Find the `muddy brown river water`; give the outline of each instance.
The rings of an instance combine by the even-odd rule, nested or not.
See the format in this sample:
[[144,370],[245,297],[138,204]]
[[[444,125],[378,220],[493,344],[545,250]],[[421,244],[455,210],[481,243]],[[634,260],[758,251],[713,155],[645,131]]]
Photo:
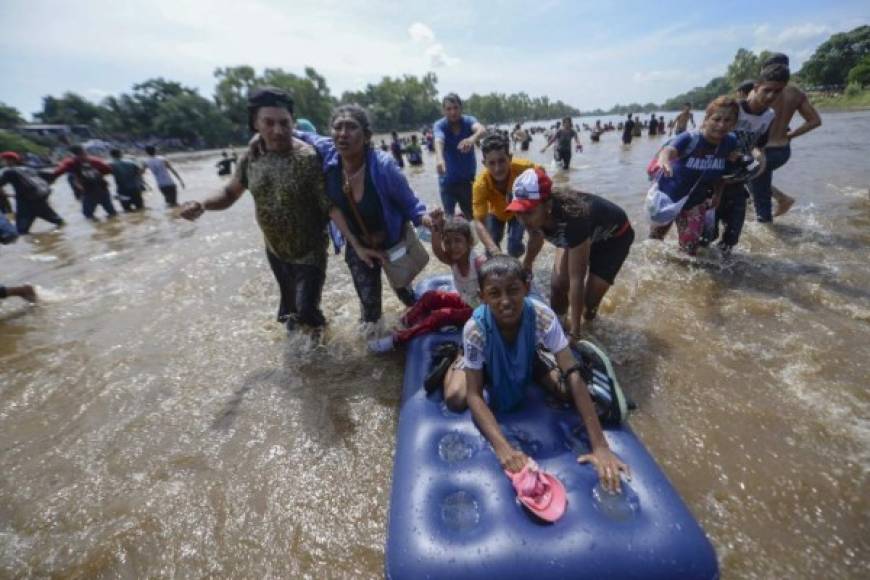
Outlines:
[[[51,201],[70,224],[58,233],[40,222],[32,235],[0,250],[0,283],[35,283],[44,301],[33,308],[14,298],[0,303],[0,578],[72,578],[216,577],[237,578],[375,578],[383,576],[384,546],[403,361],[400,353],[378,358],[367,355],[357,329],[358,304],[343,258],[330,258],[323,303],[330,327],[322,345],[287,333],[274,321],[277,293],[248,195],[229,211],[208,213],[196,224],[175,218],[154,192],[145,196],[151,210],[93,226],[82,218],[67,186],[59,182]],[[640,235],[590,334],[612,354],[623,385],[640,406],[630,421],[710,536],[719,556],[723,578],[870,578],[869,481],[870,446],[870,113],[825,113],[822,128],[794,142],[792,161],[776,174],[775,183],[799,199],[793,211],[770,228],[749,220],[733,261],[725,266],[713,255],[691,260],[679,256],[673,236],[664,244],[645,240],[642,204],[646,183],[644,168],[660,142],[643,136],[625,151],[612,132],[575,155],[571,172],[556,172],[555,180],[609,197],[626,208]],[[215,152],[178,157],[176,163],[188,183],[180,199],[200,198],[220,187]],[[413,187],[427,204],[438,203],[434,161],[428,155],[423,170],[407,170]],[[553,255],[548,248],[537,261],[536,278],[545,288]],[[387,324],[399,316],[401,304],[391,295],[385,301]],[[529,157],[548,164],[551,156],[537,153],[543,143],[538,135]],[[432,260],[427,274],[447,272]]]

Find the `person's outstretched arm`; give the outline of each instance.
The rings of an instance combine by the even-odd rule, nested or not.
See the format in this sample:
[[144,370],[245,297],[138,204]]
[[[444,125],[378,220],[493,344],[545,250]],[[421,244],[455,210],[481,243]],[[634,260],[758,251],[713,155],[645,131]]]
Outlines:
[[658,164],[664,174],[670,178],[673,174],[673,170],[671,162],[679,156],[679,151],[674,147],[669,145],[662,148],[658,155]]
[[452,261],[444,249],[443,244],[443,227],[445,222],[444,218],[443,209],[437,208],[430,213],[430,220],[432,225],[430,229],[432,234],[431,245],[436,258],[441,262],[447,265],[452,265]]
[[486,128],[475,119],[472,124],[472,135],[469,137],[459,142],[458,148],[461,152],[466,153],[472,150],[477,143],[482,139],[486,132]]
[[789,131],[785,136],[790,140],[809,132],[822,125],[822,123],[820,115],[810,102],[808,98],[805,97],[798,109],[799,114],[804,118],[805,122],[793,131]]
[[474,229],[478,238],[484,247],[487,253],[491,256],[501,254],[501,250],[492,238],[487,228],[483,219],[474,218],[473,223]]
[[550,138],[545,146],[541,149],[541,153],[545,152],[553,143],[557,140],[558,132],[551,136]]
[[591,453],[578,456],[578,463],[590,463],[596,468],[600,482],[608,490],[612,492],[619,492],[621,488],[620,481],[620,474],[624,473],[630,480],[630,469],[610,449],[605,437],[587,386],[577,367],[577,361],[570,349],[566,347],[555,354],[557,363],[565,379],[575,405],[586,429],[592,449]]
[[166,165],[168,170],[177,178],[182,187],[182,188],[186,188],[185,184],[182,178],[171,163],[167,160],[165,160]]
[[353,248],[361,260],[369,267],[373,267],[377,261],[382,264],[387,261],[386,257],[383,252],[363,246],[355,235],[350,229],[342,211],[338,206],[333,205],[328,212],[331,219],[342,234],[345,239]]
[[476,234],[486,250],[491,255],[495,255],[501,252],[492,238],[485,224],[485,220],[489,210],[488,197],[483,175],[479,177],[474,183],[472,193],[472,213],[473,217],[472,224]]
[[237,176],[234,176],[228,184],[218,193],[209,197],[202,201],[189,201],[182,204],[180,214],[185,219],[194,221],[200,217],[206,210],[213,211],[218,211],[226,209],[232,206],[240,197],[244,192],[246,188],[241,182]]
[[570,330],[572,339],[578,339],[582,321],[582,316],[585,304],[585,281],[588,269],[588,265],[592,239],[588,239],[579,245],[568,250],[569,280],[569,297],[571,326]]
[[518,472],[526,465],[528,458],[523,452],[512,447],[504,436],[496,419],[483,397],[483,389],[484,379],[482,370],[464,369],[466,377],[467,391],[466,399],[473,418],[479,429],[484,436],[490,443],[503,469],[512,472]]
[[543,246],[544,240],[544,234],[539,230],[530,230],[526,253],[523,260],[523,267],[527,272],[531,274],[533,264],[537,256],[540,252]]

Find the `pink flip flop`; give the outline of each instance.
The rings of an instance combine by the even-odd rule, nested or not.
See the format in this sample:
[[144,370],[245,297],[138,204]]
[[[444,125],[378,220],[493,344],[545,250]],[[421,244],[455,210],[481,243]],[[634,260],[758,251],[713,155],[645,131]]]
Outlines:
[[562,483],[553,475],[540,470],[533,464],[527,464],[521,471],[513,473],[505,472],[511,480],[517,493],[517,497],[522,504],[537,517],[548,522],[555,522],[564,514],[567,503],[566,491]]

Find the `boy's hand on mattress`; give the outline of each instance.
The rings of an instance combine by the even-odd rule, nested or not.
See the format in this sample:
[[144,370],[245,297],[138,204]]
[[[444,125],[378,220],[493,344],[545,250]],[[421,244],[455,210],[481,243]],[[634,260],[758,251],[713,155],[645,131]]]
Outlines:
[[525,466],[529,459],[524,453],[511,447],[507,447],[500,452],[496,453],[502,468],[512,473],[520,471]]
[[629,467],[624,463],[608,448],[600,448],[595,450],[590,454],[586,454],[579,457],[577,461],[582,464],[589,463],[594,465],[598,473],[599,479],[605,489],[613,493],[618,493],[621,491],[620,478],[621,473],[625,473],[626,479],[631,480],[631,475]]

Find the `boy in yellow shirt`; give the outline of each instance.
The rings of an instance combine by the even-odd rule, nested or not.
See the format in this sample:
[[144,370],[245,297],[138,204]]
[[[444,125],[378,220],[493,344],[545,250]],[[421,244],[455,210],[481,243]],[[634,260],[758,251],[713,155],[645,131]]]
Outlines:
[[512,158],[509,141],[502,134],[494,133],[486,136],[481,143],[484,171],[479,174],[473,185],[472,206],[475,232],[490,256],[502,253],[500,246],[507,225],[508,234],[507,249],[510,256],[519,257],[526,251],[523,243],[524,227],[506,208],[513,183],[516,177],[527,169],[540,167],[528,160]]

